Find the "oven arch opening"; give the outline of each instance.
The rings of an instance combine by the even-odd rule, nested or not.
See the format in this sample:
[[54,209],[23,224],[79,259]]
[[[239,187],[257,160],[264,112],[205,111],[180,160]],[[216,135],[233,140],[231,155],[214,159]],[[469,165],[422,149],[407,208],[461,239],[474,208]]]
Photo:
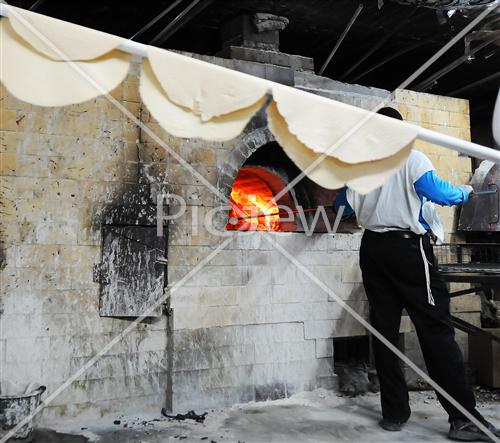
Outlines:
[[[302,179],[280,197],[277,202],[274,197],[302,172],[297,167],[288,157],[277,142],[269,142],[258,149],[249,156],[238,171],[231,188],[230,199],[233,207],[227,212],[226,230],[247,231],[310,232],[311,228],[316,233],[323,233],[328,232],[327,225],[334,226],[336,214],[332,211],[332,204],[339,190],[329,190],[321,187],[306,177]],[[315,214],[317,207],[323,207],[324,214]],[[341,223],[341,232],[345,227],[345,223]]]

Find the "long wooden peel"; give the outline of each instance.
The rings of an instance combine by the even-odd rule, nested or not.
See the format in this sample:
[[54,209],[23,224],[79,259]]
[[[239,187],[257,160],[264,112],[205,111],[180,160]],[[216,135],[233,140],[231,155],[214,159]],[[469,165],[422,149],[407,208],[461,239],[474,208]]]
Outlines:
[[298,209],[287,211],[277,212],[279,213],[260,214],[252,216],[248,216],[235,218],[236,217],[231,217],[231,220],[242,220],[260,218],[279,215],[279,216],[284,215],[289,215],[290,213],[311,212],[316,211],[320,208],[318,207],[314,208],[300,209]]

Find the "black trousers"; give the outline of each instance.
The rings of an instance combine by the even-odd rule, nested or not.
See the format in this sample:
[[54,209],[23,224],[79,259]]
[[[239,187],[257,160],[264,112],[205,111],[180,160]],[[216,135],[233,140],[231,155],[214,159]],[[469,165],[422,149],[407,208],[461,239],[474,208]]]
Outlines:
[[[404,237],[400,231],[395,233],[377,233],[365,230],[360,251],[360,263],[365,288],[370,305],[370,322],[384,337],[397,347],[402,310],[405,308],[415,326],[429,376],[474,416],[481,417],[475,408],[475,399],[471,387],[467,384],[462,353],[455,340],[449,311],[450,297],[445,283],[437,271],[431,244],[427,236],[420,236],[410,233]],[[400,359],[378,340],[374,338],[373,344],[376,369],[380,380],[382,413],[384,418],[397,421],[404,421],[409,418],[410,412],[408,392]],[[436,395],[449,416],[450,420],[466,418],[440,394]],[[427,276],[424,265],[423,252],[428,262],[428,271]],[[429,295],[427,282],[430,283],[431,296]]]

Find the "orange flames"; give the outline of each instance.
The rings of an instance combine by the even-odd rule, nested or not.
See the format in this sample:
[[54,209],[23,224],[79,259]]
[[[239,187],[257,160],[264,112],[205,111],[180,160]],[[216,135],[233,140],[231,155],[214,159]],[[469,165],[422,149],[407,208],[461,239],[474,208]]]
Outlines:
[[267,184],[253,173],[241,169],[236,177],[230,197],[232,207],[229,214],[229,221],[226,227],[227,230],[253,230],[276,231],[280,231],[280,222],[279,209],[273,195],[273,192]]

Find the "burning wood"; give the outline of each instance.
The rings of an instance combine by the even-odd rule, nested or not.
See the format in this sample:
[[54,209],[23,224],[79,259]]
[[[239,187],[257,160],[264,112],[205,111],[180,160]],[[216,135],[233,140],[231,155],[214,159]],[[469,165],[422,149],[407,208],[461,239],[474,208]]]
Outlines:
[[229,219],[226,229],[231,230],[249,230],[280,231],[280,220],[279,209],[272,190],[264,181],[252,173],[242,169],[236,177],[230,197],[231,203],[237,207],[230,210]]

